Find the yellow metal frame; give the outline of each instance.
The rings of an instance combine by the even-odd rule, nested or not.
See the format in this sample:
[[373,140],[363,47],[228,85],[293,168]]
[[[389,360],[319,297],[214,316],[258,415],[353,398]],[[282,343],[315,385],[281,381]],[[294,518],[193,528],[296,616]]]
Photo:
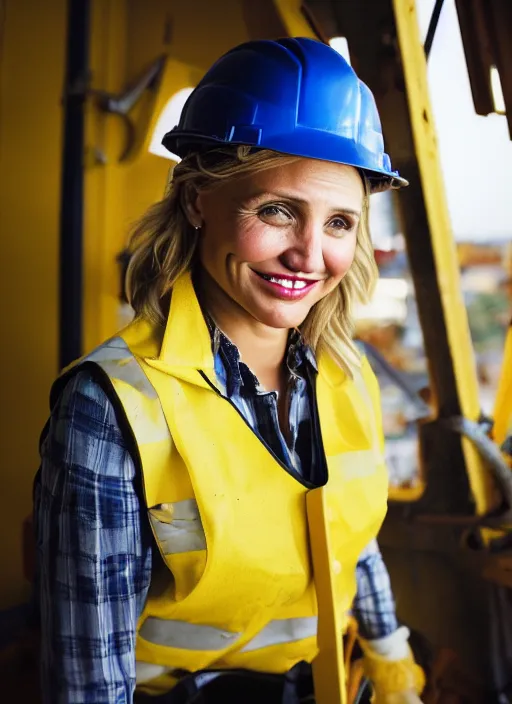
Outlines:
[[418,501],[424,493],[426,484],[426,477],[420,476],[414,485],[407,487],[394,486],[390,485],[388,494],[389,500],[393,502],[408,503]]
[[[422,186],[440,289],[440,293],[462,414],[472,420],[478,420],[480,409],[476,368],[466,311],[461,293],[460,274],[455,243],[450,221],[438,152],[433,115],[430,103],[425,55],[420,36],[415,0],[393,0],[395,19],[407,92],[411,125]],[[471,443],[463,438],[462,445],[467,471],[477,513],[481,515],[493,508],[495,499],[495,488],[484,463]]]
[[289,36],[294,37],[305,37],[316,38],[315,34],[310,26],[301,10],[302,0],[274,0],[274,4],[287,31]]
[[494,410],[494,416],[493,438],[500,447],[508,436],[512,435],[512,324],[509,328],[505,342],[502,369],[497,391]]

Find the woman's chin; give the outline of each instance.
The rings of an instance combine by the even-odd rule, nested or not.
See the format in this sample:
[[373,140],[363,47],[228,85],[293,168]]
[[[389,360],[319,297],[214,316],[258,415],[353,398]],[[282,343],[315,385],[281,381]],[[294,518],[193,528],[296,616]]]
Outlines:
[[269,327],[279,329],[289,329],[299,327],[304,321],[309,311],[303,308],[300,310],[291,310],[291,306],[283,310],[275,309],[270,311],[268,310],[260,310],[255,316],[260,323]]

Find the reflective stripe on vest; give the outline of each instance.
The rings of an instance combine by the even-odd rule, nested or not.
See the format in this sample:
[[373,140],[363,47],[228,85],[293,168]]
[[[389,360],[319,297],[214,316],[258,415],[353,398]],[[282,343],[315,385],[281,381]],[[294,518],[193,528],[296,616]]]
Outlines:
[[223,650],[229,646],[239,638],[241,634],[231,632],[208,625],[202,625],[181,621],[149,617],[144,622],[139,631],[140,637],[149,642],[158,645],[186,650],[214,651]]
[[162,551],[167,555],[206,549],[206,540],[196,500],[188,499],[179,502],[162,504],[149,510],[150,519]]
[[[376,458],[381,456],[373,449],[369,450],[363,450],[347,452],[339,456],[339,468],[344,480],[349,481],[353,479],[361,478],[375,474]],[[332,461],[336,461],[336,456]]]
[[[222,650],[234,643],[243,634],[235,633],[205,625],[199,625],[181,621],[161,619],[150,617],[142,624],[139,634],[145,640],[157,645],[188,650],[215,651]],[[268,624],[242,648],[241,652],[249,652],[276,645],[295,642],[312,637],[316,637],[318,621],[316,616],[310,617],[282,619],[272,621]]]
[[[83,360],[98,364],[114,383],[122,382],[143,395],[148,406],[145,410],[150,412],[150,422],[144,423],[143,430],[146,442],[164,441],[170,444],[172,440],[158,395],[135,357],[123,339],[119,337],[114,337]],[[170,555],[206,549],[206,540],[197,504],[193,498],[177,502],[164,504],[149,508],[149,517],[160,548],[164,555]],[[138,427],[131,427],[137,436]],[[140,446],[140,437],[136,438]]]
[[139,684],[150,681],[165,674],[172,674],[175,668],[163,666],[146,662],[136,661],[136,682]]
[[294,642],[312,637],[316,637],[317,633],[318,619],[316,615],[312,617],[283,619],[271,621],[262,631],[245,645],[240,652],[248,652],[275,645]]
[[85,358],[83,362],[93,362],[99,365],[114,383],[121,382],[137,392],[142,393],[148,403],[151,414],[150,422],[144,424],[144,430],[147,442],[163,440],[172,442],[170,434],[157,392],[141,368],[137,360],[123,339],[116,336],[97,349]]

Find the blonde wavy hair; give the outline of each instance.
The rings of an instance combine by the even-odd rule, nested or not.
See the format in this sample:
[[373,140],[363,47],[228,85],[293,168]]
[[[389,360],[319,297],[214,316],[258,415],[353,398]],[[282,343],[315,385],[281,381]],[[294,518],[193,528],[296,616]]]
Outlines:
[[[169,296],[176,281],[182,274],[193,267],[198,243],[198,234],[187,218],[187,205],[201,191],[213,189],[222,183],[250,172],[259,171],[294,162],[300,157],[279,154],[268,150],[255,151],[245,146],[217,148],[201,154],[192,154],[175,166],[165,197],[149,209],[136,226],[130,239],[129,250],[130,257],[126,277],[127,297],[136,314],[158,324],[165,324]],[[304,339],[316,353],[323,350],[352,378],[354,368],[360,367],[360,356],[352,338],[354,329],[353,310],[355,302],[367,303],[372,293],[378,276],[369,230],[369,183],[364,176],[365,194],[353,264],[337,288],[315,304],[300,327]]]

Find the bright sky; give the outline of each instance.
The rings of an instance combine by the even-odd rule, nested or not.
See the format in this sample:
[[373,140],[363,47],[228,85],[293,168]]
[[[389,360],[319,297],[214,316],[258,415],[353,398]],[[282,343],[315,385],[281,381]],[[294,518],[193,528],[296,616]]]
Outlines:
[[[475,115],[460,34],[454,0],[445,0],[428,65],[431,99],[438,136],[442,166],[453,228],[457,239],[485,241],[491,239],[512,240],[512,191],[509,182],[512,159],[512,142],[509,138],[506,117],[497,115],[484,117]],[[428,25],[435,0],[416,0],[422,38],[426,36]]]

